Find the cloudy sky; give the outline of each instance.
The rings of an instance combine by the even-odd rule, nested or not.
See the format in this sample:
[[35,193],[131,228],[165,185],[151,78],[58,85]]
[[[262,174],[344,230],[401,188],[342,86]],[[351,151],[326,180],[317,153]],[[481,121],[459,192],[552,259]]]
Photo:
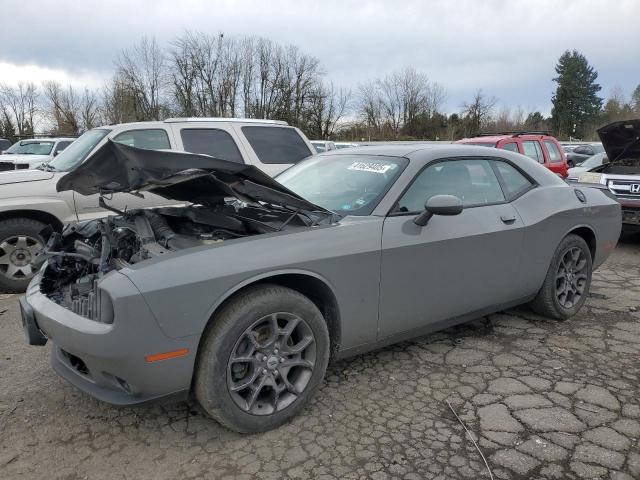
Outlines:
[[579,49],[598,71],[604,97],[617,85],[628,95],[640,81],[640,0],[441,0],[398,0],[376,1],[327,0],[319,1],[293,0],[230,1],[222,0],[2,0],[3,24],[0,30],[0,82],[56,80],[99,88],[110,75],[117,52],[135,42],[143,35],[152,36],[162,43],[190,29],[229,35],[256,35],[299,46],[302,50],[319,58],[330,79],[339,85],[354,88],[360,81],[385,74],[408,65],[414,66],[445,87],[447,95],[446,107],[451,113],[478,88],[499,99],[500,104],[549,111],[555,62],[565,49]]

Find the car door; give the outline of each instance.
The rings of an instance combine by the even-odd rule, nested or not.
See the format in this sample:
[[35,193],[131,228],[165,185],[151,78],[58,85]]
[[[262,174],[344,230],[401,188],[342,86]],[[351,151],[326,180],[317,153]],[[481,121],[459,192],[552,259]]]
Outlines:
[[[385,220],[383,229],[381,259],[381,280],[379,318],[379,339],[416,329],[513,300],[518,291],[517,278],[524,232],[523,222],[503,191],[494,161],[483,158],[442,160],[431,164],[421,171],[398,201],[394,210]],[[451,194],[460,197],[465,207],[461,214],[454,216],[433,216],[425,227],[420,227],[412,221],[423,208],[427,199],[436,194]]]
[[[163,128],[141,128],[128,130],[118,133],[111,138],[113,141],[140,148],[153,149],[171,149],[172,147],[168,131]],[[146,192],[141,196],[125,193],[119,193],[104,197],[109,205],[120,210],[125,210],[135,208],[143,208],[175,204],[176,203],[154,194]],[[79,221],[103,217],[106,211],[99,204],[99,194],[85,196],[74,192],[74,201]]]

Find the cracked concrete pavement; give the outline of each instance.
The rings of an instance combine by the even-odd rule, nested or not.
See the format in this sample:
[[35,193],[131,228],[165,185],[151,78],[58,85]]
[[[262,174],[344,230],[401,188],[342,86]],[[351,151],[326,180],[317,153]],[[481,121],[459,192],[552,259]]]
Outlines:
[[447,399],[473,434],[497,479],[560,479],[597,478],[621,480],[640,478],[640,237],[624,239],[605,265],[595,274],[590,298],[579,315],[563,323],[539,317],[523,307],[331,365],[322,389],[303,414],[278,430],[250,437],[229,432],[207,418],[198,405],[183,403],[121,409],[97,402],[59,379],[48,365],[49,348],[26,347],[19,322],[16,296],[0,295],[0,479],[144,479],[227,478],[232,479],[331,478],[465,479],[490,478],[479,454],[446,404]]

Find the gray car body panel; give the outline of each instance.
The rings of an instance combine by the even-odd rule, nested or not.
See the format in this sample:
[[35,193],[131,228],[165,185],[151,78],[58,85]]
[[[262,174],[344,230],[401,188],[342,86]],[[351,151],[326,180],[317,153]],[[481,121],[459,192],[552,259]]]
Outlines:
[[[101,283],[116,305],[111,339],[84,338],[92,333],[73,330],[68,320],[76,315],[41,297],[36,278],[27,292],[27,301],[33,306],[40,327],[56,344],[71,352],[87,352],[96,367],[107,372],[119,370],[128,360],[132,365],[124,380],[140,389],[136,395],[119,392],[116,403],[131,403],[176,393],[176,387],[189,388],[200,338],[219,307],[241,289],[258,281],[276,281],[280,275],[310,276],[324,283],[335,297],[338,309],[337,357],[344,357],[531,300],[542,284],[554,252],[562,237],[577,228],[587,228],[595,235],[595,266],[600,265],[617,242],[620,232],[620,205],[597,189],[581,188],[587,201],[583,204],[571,187],[531,159],[515,153],[462,145],[358,147],[357,154],[404,156],[411,161],[369,217],[346,216],[336,224],[294,229],[228,241],[218,245],[186,249],[124,268]],[[388,216],[393,206],[415,176],[433,161],[468,157],[505,160],[517,166],[535,182],[536,186],[511,202],[465,209],[461,215],[450,217],[434,216],[424,228],[413,224],[414,215]],[[134,364],[147,354],[171,350],[186,345],[190,348],[189,357],[160,362],[153,367],[163,372],[159,377]],[[78,385],[99,398],[106,398],[85,384]],[[501,220],[502,216],[515,218],[508,226]],[[322,155],[341,155],[337,150]],[[103,340],[108,348],[96,344]]]

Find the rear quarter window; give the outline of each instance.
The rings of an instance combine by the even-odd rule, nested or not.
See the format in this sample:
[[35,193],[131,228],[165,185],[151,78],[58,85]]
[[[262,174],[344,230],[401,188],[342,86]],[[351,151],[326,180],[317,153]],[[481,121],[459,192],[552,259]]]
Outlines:
[[544,142],[545,146],[546,147],[549,154],[550,161],[554,163],[562,162],[562,156],[557,146],[554,142],[549,140],[545,140]]
[[311,155],[313,155],[306,143],[295,129],[290,127],[245,126],[241,129],[262,164],[294,164]]
[[244,163],[242,156],[235,142],[229,133],[220,129],[202,128],[204,129],[181,129],[180,133],[185,151],[193,153],[204,154],[217,158],[238,163]]

